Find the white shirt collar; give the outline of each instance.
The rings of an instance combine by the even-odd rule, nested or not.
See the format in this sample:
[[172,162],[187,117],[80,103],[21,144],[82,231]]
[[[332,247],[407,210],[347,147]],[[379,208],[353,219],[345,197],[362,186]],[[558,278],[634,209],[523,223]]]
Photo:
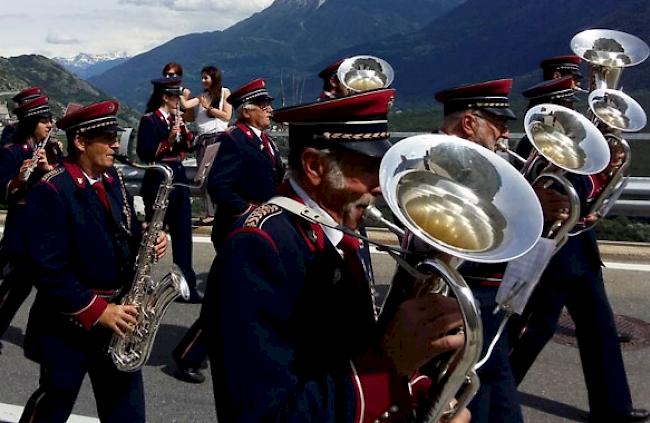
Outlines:
[[163,107],[160,107],[159,110],[165,119],[165,120],[169,120],[169,117],[171,113],[166,111]]
[[249,125],[249,127],[257,137],[261,139],[261,135],[262,131],[259,129],[255,127]]
[[102,181],[102,176],[101,173],[97,179],[95,179],[90,176],[84,171],[82,170],[83,175],[84,175],[91,186],[98,182]]
[[[291,176],[289,182],[291,186],[297,195],[304,201],[305,205],[313,209],[319,213],[332,217],[328,213],[317,204]],[[338,246],[343,237],[343,232],[329,227],[322,226],[326,236],[333,246]]]

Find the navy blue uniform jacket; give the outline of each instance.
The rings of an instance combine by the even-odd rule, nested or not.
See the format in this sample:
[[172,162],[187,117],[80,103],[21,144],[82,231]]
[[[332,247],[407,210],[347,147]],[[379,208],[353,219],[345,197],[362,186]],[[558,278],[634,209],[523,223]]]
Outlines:
[[275,165],[271,160],[266,152],[262,149],[262,142],[249,127],[239,121],[231,130],[222,132],[217,139],[220,144],[219,151],[209,174],[207,184],[208,193],[217,207],[212,234],[213,244],[217,245],[225,238],[235,220],[256,206],[270,199],[275,193],[284,176],[285,171],[277,147],[271,142],[272,147],[275,153]]
[[[140,121],[137,137],[137,154],[140,160],[145,163],[161,162],[171,167],[174,175],[174,182],[188,183],[182,160],[186,152],[191,150],[192,138],[192,132],[183,132],[179,143],[169,143],[168,139],[170,132],[169,124],[159,110],[145,114]],[[157,170],[147,170],[143,179],[141,190],[143,198],[149,199],[153,202],[163,177]],[[177,188],[177,190],[187,191],[187,188]]]
[[319,226],[310,224],[272,205],[264,204],[239,221],[221,246],[210,273],[202,315],[206,326],[218,419],[225,422],[372,422],[396,404],[399,411],[384,421],[392,421],[412,408],[406,382],[398,379],[374,348],[378,337],[368,283],[360,280],[345,266],[342,257],[326,238]]
[[111,168],[102,175],[111,207],[110,215],[101,203],[97,194],[76,164],[64,161],[64,165],[47,174],[29,193],[26,209],[27,219],[38,224],[28,226],[27,234],[27,246],[35,277],[34,282],[38,292],[30,313],[25,344],[25,356],[40,362],[57,355],[57,346],[60,342],[77,344],[91,341],[97,336],[108,341],[111,331],[95,324],[109,301],[116,302],[116,296],[130,287],[134,260],[141,234],[131,199],[125,191],[115,169]]
[[11,143],[0,148],[0,200],[9,206],[3,239],[5,253],[12,257],[24,256],[24,240],[23,229],[27,221],[23,210],[27,192],[45,173],[37,167],[25,183],[18,178],[20,168],[25,160],[33,158],[33,148],[26,144],[17,144]]

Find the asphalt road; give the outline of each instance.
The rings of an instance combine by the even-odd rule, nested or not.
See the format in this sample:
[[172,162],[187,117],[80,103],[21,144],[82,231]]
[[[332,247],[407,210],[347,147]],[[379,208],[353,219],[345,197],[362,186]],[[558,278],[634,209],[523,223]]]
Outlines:
[[[176,380],[170,375],[172,368],[171,351],[197,316],[200,306],[173,303],[160,329],[151,358],[144,369],[148,422],[216,422],[210,378],[202,385],[191,385]],[[550,342],[522,385],[521,395],[526,421],[535,423],[550,422],[583,421],[587,411],[587,401],[577,348]],[[0,421],[16,421],[20,409],[37,386],[38,367],[23,357],[21,348],[28,311],[32,297],[20,310],[3,341],[4,346],[0,358]],[[648,262],[637,262],[639,266],[633,271],[631,263],[616,265],[605,271],[607,290],[616,313],[650,322],[650,308],[648,302],[650,287]],[[650,407],[650,362],[647,349],[624,349],[624,357],[636,407]],[[212,247],[207,237],[195,237],[194,264],[202,284],[205,279],[213,257]],[[394,264],[386,254],[373,254],[375,275],[384,290],[392,275]],[[87,379],[74,410],[75,415],[96,417],[95,403]],[[159,264],[158,270],[162,273],[169,265],[169,256]],[[76,422],[97,421],[93,419],[76,418]],[[644,328],[650,338],[650,329]]]

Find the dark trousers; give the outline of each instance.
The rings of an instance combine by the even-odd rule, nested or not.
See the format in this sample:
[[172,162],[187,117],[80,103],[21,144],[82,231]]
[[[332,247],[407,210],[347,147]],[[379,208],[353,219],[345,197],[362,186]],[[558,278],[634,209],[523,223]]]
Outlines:
[[172,355],[179,367],[187,369],[197,369],[201,368],[207,359],[208,352],[206,344],[204,327],[200,316],[188,330],[180,342],[173,351]]
[[566,306],[576,326],[576,334],[589,400],[591,414],[596,416],[619,415],[629,412],[633,406],[626,376],[612,310],[606,294],[601,270],[598,268],[567,279],[556,273],[552,275],[545,275],[532,296],[523,316],[528,316],[523,333],[518,340],[514,341],[510,359],[514,375],[517,383],[521,382],[538,355],[554,334],[561,311]]
[[[165,222],[168,228],[172,243],[173,262],[179,266],[191,290],[196,288],[196,275],[193,269],[192,262],[192,252],[193,248],[192,237],[192,224],[191,220],[192,216],[189,189],[184,187],[175,187],[172,191],[169,197],[168,207],[166,211]],[[153,206],[157,189],[157,185],[152,189],[143,190],[143,201],[145,205],[145,210],[148,222],[153,214]]]
[[[472,416],[472,423],[523,423],[523,417],[520,406],[519,397],[508,357],[509,347],[507,336],[503,334],[497,343],[488,361],[479,369],[478,374],[480,381],[480,388],[473,400],[469,404],[468,408]],[[484,334],[482,357],[484,356],[490,343],[494,337],[503,316],[502,312],[496,315],[492,314],[496,304],[495,299],[498,287],[471,286],[472,292],[479,303]]]
[[14,317],[18,310],[30,294],[32,289],[32,284],[30,275],[24,271],[22,267],[17,267],[12,269],[5,277],[0,286],[0,338],[4,335]]
[[30,397],[21,417],[20,423],[38,423],[42,422],[55,423],[65,423],[71,413],[86,373],[89,375],[95,396],[99,419],[104,423],[145,422],[145,405],[142,372],[122,372],[116,369],[106,354],[102,352],[70,347],[63,341],[54,337],[48,337],[47,343],[52,345],[53,354],[48,354],[41,365],[39,387]]

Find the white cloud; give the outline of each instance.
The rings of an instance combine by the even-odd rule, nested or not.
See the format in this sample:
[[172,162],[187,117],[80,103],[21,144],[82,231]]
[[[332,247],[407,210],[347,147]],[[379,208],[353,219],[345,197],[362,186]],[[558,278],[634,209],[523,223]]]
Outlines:
[[252,0],[248,1],[228,0],[118,0],[120,4],[130,4],[138,6],[150,6],[163,7],[177,11],[185,11],[208,12],[213,11],[226,12],[232,15],[238,15],[244,13],[250,13],[255,12],[271,4],[273,0]]
[[0,56],[11,56],[49,51],[48,57],[58,56],[70,57],[82,52],[97,54],[120,50],[132,55],[144,52],[176,37],[190,33],[222,30],[261,10],[271,4],[273,0],[56,0],[57,7],[53,11],[51,0],[22,0],[8,2],[0,14],[0,38],[11,42],[0,43]]
[[72,35],[53,32],[48,32],[47,37],[46,35],[45,41],[50,44],[60,44],[67,45],[76,44],[80,44],[80,41]]

